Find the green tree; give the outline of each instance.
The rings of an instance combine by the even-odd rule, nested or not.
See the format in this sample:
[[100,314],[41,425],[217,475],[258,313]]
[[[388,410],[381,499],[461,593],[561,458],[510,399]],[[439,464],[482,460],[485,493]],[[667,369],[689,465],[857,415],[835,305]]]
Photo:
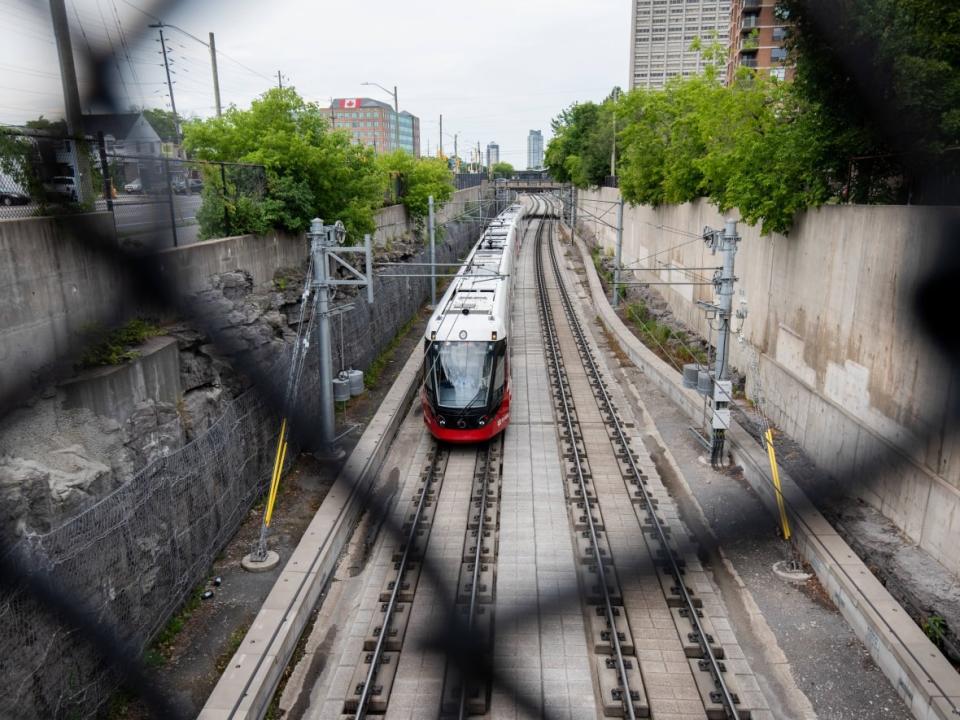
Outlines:
[[[375,232],[374,212],[383,202],[384,178],[372,149],[354,143],[346,132],[329,130],[324,114],[317,104],[304,101],[293,88],[268,90],[245,111],[232,106],[221,117],[188,122],[184,127],[184,146],[194,157],[204,160],[263,164],[266,174],[266,188],[263,200],[256,202],[245,200],[245,207],[226,207],[228,216],[232,212],[247,225],[231,225],[231,232],[255,231],[264,227],[278,227],[295,233],[308,229],[311,218],[320,217],[327,221],[342,220],[348,229],[348,242],[358,242],[364,234]],[[200,215],[202,234],[207,238],[223,231],[224,207],[216,208],[212,191],[204,197],[212,206]],[[215,188],[219,181],[215,175],[204,183]]]
[[454,193],[453,175],[444,159],[430,157],[416,158],[404,151],[399,150],[379,157],[378,162],[383,175],[392,178],[399,191],[398,200],[406,207],[409,214],[417,223],[422,223],[429,211],[429,197],[433,195],[436,209],[446,203]]
[[[960,154],[954,150],[960,143],[960,5],[939,0],[839,0],[828,4],[810,3],[803,0],[780,0],[779,12],[787,17],[794,29],[789,38],[791,55],[796,64],[795,88],[803,99],[818,109],[820,127],[829,136],[831,145],[847,157],[871,157],[866,161],[856,161],[856,167],[865,171],[848,174],[847,198],[862,201],[889,201],[890,176],[904,175],[908,185],[930,174],[946,177],[960,174]],[[948,198],[933,195],[929,201],[942,201]]]
[[493,176],[496,178],[510,178],[514,174],[515,170],[511,163],[505,162],[498,162],[493,164],[492,169]]
[[168,142],[173,142],[177,141],[176,122],[173,112],[165,109],[153,108],[149,108],[141,110],[144,116],[163,141]]

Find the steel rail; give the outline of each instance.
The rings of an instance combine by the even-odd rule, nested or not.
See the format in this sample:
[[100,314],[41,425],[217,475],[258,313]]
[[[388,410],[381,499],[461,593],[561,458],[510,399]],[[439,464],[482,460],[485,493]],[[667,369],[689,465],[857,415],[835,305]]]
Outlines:
[[404,572],[411,553],[411,550],[430,486],[434,482],[441,455],[448,451],[435,442],[433,455],[431,462],[410,528],[401,558],[398,567],[397,576],[384,615],[384,621],[371,657],[371,662],[355,714],[355,720],[362,720],[366,717],[372,683],[376,675],[392,616],[395,610]]
[[[490,463],[493,443],[499,440],[492,440],[486,444],[485,452],[483,480],[480,487],[481,501],[477,532],[477,541],[474,553],[474,565],[468,614],[468,637],[473,633],[477,598],[483,533],[486,508],[486,499],[491,473]],[[467,679],[465,674],[460,670],[460,683],[461,681],[458,715],[459,720],[464,720],[466,716]]]
[[698,642],[703,650],[716,686],[720,692],[728,717],[732,720],[740,720],[733,697],[722,676],[719,661],[714,654],[698,616],[697,609],[684,583],[680,569],[673,552],[669,546],[662,522],[657,515],[651,498],[643,482],[642,474],[636,465],[633,454],[613,403],[602,382],[600,373],[590,352],[586,337],[562,279],[551,233],[550,252],[552,265],[563,305],[571,328],[577,336],[582,358],[596,382],[597,392],[604,402],[617,436],[617,440],[623,448],[632,473],[641,492],[659,541],[669,562],[671,574],[676,582],[696,633]]
[[536,236],[536,274],[544,325],[560,392],[565,425],[569,436],[578,482],[585,507],[587,522],[603,595],[605,612],[610,629],[610,636],[617,669],[624,692],[623,698],[628,718],[635,720],[636,716],[614,612],[608,587],[590,500],[587,491],[579,449],[574,431],[571,404],[562,374],[563,362],[558,346],[550,303],[546,288],[542,258],[542,240],[543,230],[549,221],[541,221]]

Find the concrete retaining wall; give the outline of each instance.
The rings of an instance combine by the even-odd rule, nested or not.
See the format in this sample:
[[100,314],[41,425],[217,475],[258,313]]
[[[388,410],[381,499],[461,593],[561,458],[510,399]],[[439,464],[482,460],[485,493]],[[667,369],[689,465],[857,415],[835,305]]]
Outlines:
[[0,221],[0,387],[0,397],[7,399],[30,394],[36,387],[40,377],[70,365],[84,329],[93,323],[114,316],[127,287],[126,278],[99,253],[97,244],[84,242],[90,238],[113,238],[113,220],[107,212],[61,218],[34,218]]
[[[952,551],[960,534],[960,444],[948,434],[943,421],[950,383],[946,365],[917,330],[911,304],[914,285],[933,260],[943,209],[905,206],[829,206],[801,214],[789,236],[760,234],[759,229],[740,224],[741,245],[736,258],[737,294],[735,304],[745,297],[749,314],[743,326],[744,344],[733,343],[731,363],[747,376],[748,392],[753,397],[759,383],[770,419],[801,444],[818,466],[835,477],[849,478],[858,466],[881,451],[891,451],[903,459],[893,476],[855,485],[851,491],[892,519],[907,535],[954,572],[960,573],[960,555]],[[697,238],[705,226],[723,228],[724,217],[705,200],[678,206],[626,208],[624,215],[623,263],[641,280],[681,282],[709,278],[718,261]],[[713,300],[712,286],[679,285],[657,287],[677,317],[706,339],[711,335],[697,300]],[[609,202],[619,200],[618,190],[580,193],[585,210],[613,224],[616,217]],[[615,245],[615,231],[582,213],[580,233],[594,236],[611,253]]]

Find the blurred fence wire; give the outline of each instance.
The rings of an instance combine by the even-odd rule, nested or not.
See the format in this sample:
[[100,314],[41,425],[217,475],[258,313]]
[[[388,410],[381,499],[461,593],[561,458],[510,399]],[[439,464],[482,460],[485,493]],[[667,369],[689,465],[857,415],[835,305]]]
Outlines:
[[[235,401],[206,436],[148,467],[124,487],[66,525],[48,534],[26,538],[0,552],[0,621],[3,627],[0,658],[0,713],[5,717],[87,717],[97,712],[113,689],[123,681],[144,697],[156,717],[172,716],[138,658],[146,641],[207,570],[212,548],[220,547],[240,523],[240,512],[262,488],[270,458],[252,448],[269,447],[271,437],[252,437],[273,431],[284,393],[264,370],[250,365],[240,367],[257,383],[258,395],[248,393]],[[152,247],[177,244],[185,238],[181,227],[210,228],[211,234],[229,234],[240,212],[265,189],[263,168],[192,162],[138,152],[128,155],[95,138],[74,139],[26,129],[0,129],[0,218],[96,209],[112,211],[119,236]],[[936,270],[913,288],[915,317],[955,368],[960,342],[952,307],[960,270],[957,225],[944,215],[943,232],[929,240]],[[85,237],[104,263],[135,278],[135,291],[196,322],[216,346],[225,341],[214,318],[197,316],[153,264],[97,237]],[[119,111],[130,102],[118,93],[108,50],[98,52],[76,48],[76,60],[95,92],[85,100]],[[472,667],[465,651],[471,647],[469,634],[451,609],[435,617],[437,646],[469,673]],[[507,672],[491,669],[500,690],[513,693],[526,708],[538,708],[539,699]],[[101,569],[118,564],[132,568],[148,565],[148,572],[131,572],[125,585],[105,587]],[[143,2],[142,13],[155,17],[167,16],[182,3],[177,0]],[[895,464],[880,452],[860,465],[870,471]],[[483,173],[456,175],[457,189],[480,185]],[[833,26],[834,4],[821,3],[824,17],[819,31],[827,34]],[[193,517],[187,533],[172,533],[169,517]],[[302,432],[313,425],[311,414],[303,411],[291,423]],[[579,602],[577,587],[564,588],[556,602]],[[365,497],[367,508],[386,518],[374,497]],[[424,562],[423,574],[440,585],[435,568]],[[870,87],[863,85],[851,89],[867,101]],[[385,521],[384,531],[401,536],[401,529]],[[868,69],[868,58],[849,57],[849,61]],[[917,427],[918,445],[931,432]],[[888,173],[884,168],[869,169],[880,179]],[[71,169],[90,164],[86,176]],[[864,162],[850,174],[869,172]],[[200,481],[202,468],[214,482]],[[949,420],[960,417],[954,402]],[[7,397],[2,413],[12,410]],[[853,476],[854,467],[838,473]]]

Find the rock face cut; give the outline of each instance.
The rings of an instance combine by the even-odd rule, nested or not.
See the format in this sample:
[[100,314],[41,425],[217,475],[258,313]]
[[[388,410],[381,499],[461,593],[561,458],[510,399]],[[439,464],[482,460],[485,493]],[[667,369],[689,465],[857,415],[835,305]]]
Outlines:
[[182,322],[164,326],[164,336],[148,341],[135,359],[123,365],[85,371],[59,385],[46,388],[31,404],[12,413],[0,427],[0,538],[9,541],[28,534],[48,532],[119,487],[145,467],[204,434],[223,413],[227,402],[251,387],[252,380],[234,368],[256,367],[273,376],[273,368],[282,368],[296,334],[287,317],[299,318],[303,272],[284,270],[284,292],[269,288],[256,291],[250,274],[238,270],[211,278],[211,289],[196,296],[203,327],[216,334],[216,342],[191,324]]

